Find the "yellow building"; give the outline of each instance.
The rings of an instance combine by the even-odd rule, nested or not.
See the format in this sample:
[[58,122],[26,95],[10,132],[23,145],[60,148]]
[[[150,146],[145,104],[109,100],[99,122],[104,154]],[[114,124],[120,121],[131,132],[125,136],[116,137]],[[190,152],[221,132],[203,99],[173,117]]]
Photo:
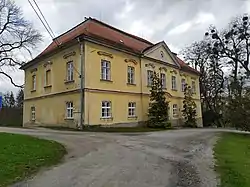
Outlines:
[[133,35],[124,32],[104,23],[92,18],[88,18],[82,23],[54,39],[52,43],[39,55],[34,59],[21,67],[25,72],[24,109],[23,125],[53,125],[75,127],[79,125],[82,112],[82,120],[85,125],[128,125],[132,126],[147,120],[151,80],[151,74],[155,71],[160,74],[166,93],[166,97],[170,102],[169,106],[170,119],[173,125],[181,125],[183,121],[181,112],[184,94],[183,89],[186,83],[192,86],[197,107],[197,122],[202,127],[202,119],[199,86],[199,73],[195,70],[187,65],[173,53],[169,49],[165,42],[160,42],[155,44]]

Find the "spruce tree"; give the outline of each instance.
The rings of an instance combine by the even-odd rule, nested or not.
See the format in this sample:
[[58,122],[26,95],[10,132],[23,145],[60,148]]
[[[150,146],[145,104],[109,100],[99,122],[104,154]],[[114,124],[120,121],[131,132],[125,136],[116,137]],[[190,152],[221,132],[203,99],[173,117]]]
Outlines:
[[24,94],[23,89],[20,89],[17,94],[16,99],[16,104],[18,108],[22,108],[23,106]]
[[184,126],[187,127],[197,127],[196,118],[196,105],[192,97],[193,93],[192,94],[192,90],[190,86],[186,85],[185,88],[184,93],[183,108],[182,113],[185,120]]
[[166,100],[165,94],[163,90],[162,84],[158,74],[155,72],[154,71],[152,78],[152,87],[150,91],[151,92],[150,97],[150,101],[148,113],[148,125],[149,127],[158,128],[165,128],[172,125],[168,122],[169,115],[168,114],[168,103]]

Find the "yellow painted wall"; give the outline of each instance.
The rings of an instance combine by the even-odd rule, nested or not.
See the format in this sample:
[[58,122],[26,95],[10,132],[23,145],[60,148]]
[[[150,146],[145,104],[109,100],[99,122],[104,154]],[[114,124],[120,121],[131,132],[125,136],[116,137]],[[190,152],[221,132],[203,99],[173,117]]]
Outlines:
[[[117,93],[91,92],[87,92],[86,95],[86,108],[85,119],[85,123],[93,125],[107,125],[121,123],[131,123],[135,122],[142,121],[141,104],[141,98],[140,94],[129,94]],[[102,101],[111,101],[112,119],[102,119],[101,116],[101,105]],[[128,103],[131,102],[136,102],[136,114],[137,118],[129,118],[128,115]]]
[[[43,60],[29,68],[25,70],[25,79],[24,98],[27,99],[51,94],[58,93],[65,91],[73,90],[77,88],[79,88],[79,81],[80,81],[78,73],[74,70],[74,82],[65,84],[66,76],[66,66],[67,62],[72,61],[73,61],[74,66],[77,71],[80,72],[80,66],[79,49],[79,45],[77,45],[64,50]],[[51,87],[47,88],[43,87],[45,86],[45,72],[47,68],[51,69]],[[32,76],[36,74],[36,91],[32,91]],[[75,56],[69,56],[67,59],[63,58],[64,55],[69,53],[71,52],[75,52]],[[48,66],[45,69],[44,64],[49,61],[53,62],[52,63],[52,64]],[[34,68],[37,68],[37,71],[31,72]]]
[[[147,70],[150,69],[159,73],[159,68],[165,67],[168,71],[160,70],[166,74],[167,82],[167,87],[166,91],[172,96],[167,95],[170,102],[170,116],[172,116],[172,105],[177,104],[181,112],[182,103],[184,94],[181,91],[181,78],[184,77],[190,86],[192,80],[196,80],[196,93],[194,96],[198,105],[197,109],[198,113],[197,117],[201,117],[200,97],[199,90],[198,76],[185,72],[185,78],[183,72],[163,64],[157,63],[144,58],[139,59],[139,57],[89,42],[85,42],[84,52],[85,66],[85,87],[86,89],[84,103],[85,119],[84,123],[92,125],[106,125],[118,123],[132,123],[147,120],[147,114],[148,110],[150,89],[147,85]],[[25,91],[24,114],[24,124],[29,123],[31,118],[30,106],[36,106],[37,124],[57,124],[72,125],[72,121],[65,120],[65,113],[66,101],[70,100],[74,102],[75,111],[79,111],[80,94],[69,91],[78,90],[80,86],[80,81],[78,73],[80,70],[80,60],[79,45],[75,45],[39,62],[25,71]],[[112,120],[107,120],[101,119],[101,102],[109,99],[112,103]],[[110,61],[111,65],[111,81],[101,81],[101,59]],[[44,63],[50,60],[53,64],[49,67],[51,68],[52,84],[52,88],[44,88],[44,82],[45,72]],[[69,84],[65,84],[66,74],[66,63],[72,60],[75,68],[74,75],[74,82]],[[127,85],[127,66],[135,66],[135,85]],[[136,107],[137,119],[128,119],[128,102],[136,102]],[[35,73],[37,77],[37,88],[35,92],[31,92],[32,75]],[[177,78],[177,91],[171,90],[171,75],[174,74]],[[62,56],[71,52],[75,52],[75,55],[71,56],[66,59]],[[101,55],[97,52],[104,52],[113,56]],[[136,62],[125,62],[126,59],[132,59]],[[150,63],[153,64],[154,68],[145,65]],[[36,72],[30,73],[33,68],[37,68]],[[174,69],[176,73],[172,73]]]
[[[156,59],[166,62],[170,63],[168,64],[176,65],[176,64],[173,60],[169,54],[163,46],[164,45],[160,45],[159,47],[152,51],[149,51],[146,55],[146,56]],[[162,59],[161,52],[162,51],[164,56],[163,57]]]
[[36,112],[36,122],[35,120],[36,125],[58,125],[69,126],[74,127],[74,123],[73,120],[70,120],[66,119],[66,102],[72,101],[74,104],[74,112],[75,112],[79,111],[80,105],[79,107],[79,102],[80,94],[78,93],[70,93],[66,94],[60,95],[55,95],[51,97],[42,98],[30,100],[25,100],[24,105],[23,111],[24,109],[23,124],[25,125],[31,123],[31,107],[35,106]]
[[[85,59],[87,63],[85,65],[86,69],[85,73],[86,81],[85,83],[87,88],[102,89],[109,90],[113,90],[129,92],[133,92],[140,93],[141,82],[140,79],[140,62],[138,57],[126,54],[122,52],[98,45],[92,43],[86,42],[85,51]],[[107,81],[101,81],[101,59],[110,61],[111,65],[111,82]],[[127,66],[131,66],[135,67],[135,85],[127,85]],[[98,51],[103,51],[112,54],[113,58],[106,56],[97,54]],[[131,62],[126,63],[124,59],[134,59],[137,63],[136,65]]]

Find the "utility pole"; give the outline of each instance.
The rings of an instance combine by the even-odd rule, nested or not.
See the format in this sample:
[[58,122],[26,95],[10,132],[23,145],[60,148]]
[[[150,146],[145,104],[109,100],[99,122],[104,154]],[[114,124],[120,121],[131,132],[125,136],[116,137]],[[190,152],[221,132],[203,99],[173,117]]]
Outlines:
[[85,80],[83,79],[85,79],[84,75],[85,63],[84,63],[85,61],[83,51],[83,45],[84,47],[83,41],[82,43],[78,37],[78,41],[80,44],[80,70],[81,68],[80,73],[80,128],[83,129],[84,123],[84,117],[83,117],[85,113],[84,108],[84,97],[85,99],[84,95],[85,93],[84,94],[84,89],[85,85],[84,84]]

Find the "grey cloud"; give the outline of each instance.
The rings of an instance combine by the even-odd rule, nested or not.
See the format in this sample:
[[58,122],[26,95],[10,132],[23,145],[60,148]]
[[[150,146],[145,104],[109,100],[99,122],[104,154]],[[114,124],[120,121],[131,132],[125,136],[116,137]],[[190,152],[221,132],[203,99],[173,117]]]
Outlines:
[[[88,17],[94,17],[108,23],[125,31],[132,32],[151,41],[156,42],[163,40],[175,50],[179,50],[196,40],[202,39],[204,33],[210,24],[213,24],[220,28],[225,26],[230,20],[234,16],[250,11],[250,2],[248,7],[246,6],[247,0],[154,0],[97,0],[36,0],[56,35],[61,34],[77,24],[83,21],[85,16]],[[51,42],[51,39],[45,30],[27,1],[20,0],[16,0],[17,4],[23,9],[25,17],[34,23],[34,26],[44,34],[44,42],[38,46],[38,49],[34,51],[34,56],[43,49]],[[207,14],[211,15],[216,19],[212,20],[205,20],[201,23],[194,23],[194,22],[200,14]],[[189,23],[193,23],[191,27],[178,33],[168,34],[174,29],[183,24]],[[3,81],[0,78],[0,91],[2,89],[11,88],[11,85],[6,83],[2,84]],[[18,72],[18,75],[14,74],[15,81],[23,80],[23,73]]]

